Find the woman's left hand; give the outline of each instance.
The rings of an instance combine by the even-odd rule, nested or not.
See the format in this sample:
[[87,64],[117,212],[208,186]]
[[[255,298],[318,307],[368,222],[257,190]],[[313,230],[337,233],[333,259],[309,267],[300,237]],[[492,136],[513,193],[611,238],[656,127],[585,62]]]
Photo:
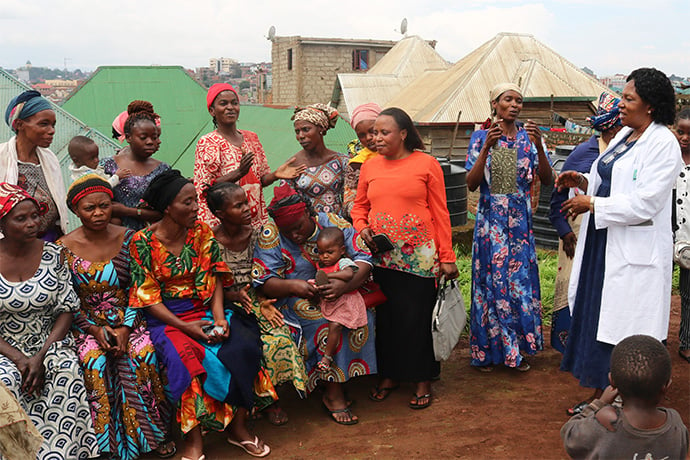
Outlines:
[[541,131],[536,123],[528,119],[524,126],[524,128],[533,144],[541,146]]
[[440,263],[440,274],[444,276],[447,280],[456,278],[460,275],[456,263]]
[[214,326],[219,326],[223,328],[223,334],[209,334],[209,343],[218,343],[227,340],[229,337],[229,325],[226,319],[222,318],[224,319],[219,319],[214,321]]
[[296,158],[292,157],[280,166],[279,166],[275,172],[275,177],[278,179],[284,179],[288,180],[293,179],[301,175],[306,169],[306,165],[302,164],[302,165],[295,166]]
[[331,301],[338,298],[343,295],[346,291],[347,283],[344,281],[336,279],[330,279],[328,283],[317,287],[322,298],[326,300]]
[[127,326],[122,326],[114,328],[115,334],[116,344],[113,348],[114,353],[117,358],[126,354],[128,350],[129,337],[132,330]]
[[591,196],[578,194],[576,190],[576,196],[565,201],[562,206],[562,212],[568,217],[575,217],[579,215],[589,211],[590,209]]

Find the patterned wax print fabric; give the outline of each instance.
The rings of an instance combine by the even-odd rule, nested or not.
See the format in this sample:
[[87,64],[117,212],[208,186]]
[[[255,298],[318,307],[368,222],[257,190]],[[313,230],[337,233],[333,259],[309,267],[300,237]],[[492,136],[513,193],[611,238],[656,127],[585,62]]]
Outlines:
[[[540,288],[535,244],[532,229],[532,217],[530,188],[537,171],[537,151],[524,129],[520,128],[515,139],[500,138],[496,146],[517,149],[517,192],[509,194],[494,194],[486,172],[481,183],[473,243],[472,268],[472,298],[470,316],[470,341],[472,366],[485,366],[499,363],[513,368],[520,365],[523,354],[532,355],[543,348]],[[486,138],[486,129],[472,133],[466,165],[468,172],[473,167]],[[487,159],[487,170],[491,171],[491,154]]]
[[[119,184],[113,188],[114,200],[128,207],[136,208],[139,204],[146,189],[153,179],[171,167],[168,164],[161,162],[155,169],[145,176],[130,176],[120,180]],[[123,217],[122,220],[123,225],[134,230],[140,230],[148,224],[140,220],[129,217]],[[111,176],[119,169],[113,156],[105,159],[101,163],[104,168],[105,173]]]
[[[343,202],[344,172],[349,160],[349,155],[338,153],[323,164],[315,166],[308,167],[300,176],[293,180],[287,181],[294,190],[304,197],[307,198],[316,212],[341,214]],[[281,180],[281,185],[285,182]]]
[[58,208],[50,192],[46,178],[40,164],[27,163],[18,161],[18,172],[17,185],[27,191],[39,204],[39,208],[46,211],[40,217],[39,235],[43,235],[44,233],[54,231],[57,226],[57,222],[59,218]]
[[[375,348],[374,311],[367,309],[368,326],[352,330],[344,328],[339,346],[330,369],[326,375],[319,373],[315,366],[324,353],[328,331],[328,321],[324,319],[318,306],[305,299],[291,297],[278,300],[275,305],[281,309],[285,321],[291,328],[293,339],[299,346],[304,360],[308,378],[307,385],[307,393],[315,390],[319,377],[334,382],[343,382],[360,375],[375,374],[377,370]],[[302,245],[298,245],[281,235],[272,219],[262,230],[254,252],[254,264],[252,273],[255,287],[259,287],[270,278],[295,279],[309,280],[314,278],[318,261],[316,245],[319,229],[326,227],[337,227],[343,230],[348,254],[352,260],[370,263],[371,258],[362,239],[344,219],[334,214],[320,213],[316,216],[317,231]]]
[[[145,453],[157,448],[166,438],[170,415],[170,409],[159,374],[155,350],[140,312],[128,307],[130,276],[129,265],[130,261],[129,244],[135,232],[128,228],[119,252],[112,260],[101,262],[92,262],[82,259],[66,248],[67,263],[72,275],[73,283],[81,301],[81,307],[75,314],[74,326],[78,356],[83,369],[94,426],[101,453],[108,453],[123,460],[134,459]],[[86,331],[93,325],[100,327],[107,326],[114,328],[127,326],[131,329],[128,353],[118,358],[103,350],[95,338]]]
[[[251,167],[248,173],[237,182],[246,192],[252,216],[252,224],[255,228],[259,228],[268,221],[268,216],[262,188],[261,178],[271,172],[263,147],[257,135],[251,131],[239,130],[243,137],[243,141],[240,147],[233,145],[216,131],[206,134],[199,139],[196,147],[194,169],[194,183],[198,196],[202,197],[207,186],[213,185],[219,177],[223,176],[235,170],[239,167],[242,156],[245,152],[251,152],[255,155]],[[199,219],[213,226],[218,225],[219,221],[209,210],[205,199],[199,198]]]
[[0,458],[7,460],[21,460],[35,458],[44,440],[26,413],[7,387],[0,381]]
[[[256,300],[253,306],[254,313],[258,318],[261,331],[261,338],[263,345],[264,365],[270,379],[274,386],[286,383],[292,383],[300,396],[305,396],[307,378],[303,360],[298,348],[292,338],[289,326],[285,325],[275,328],[261,315],[258,303]],[[225,289],[240,289],[252,282],[251,274],[254,250],[259,233],[259,229],[254,229],[247,247],[242,251],[233,251],[221,245],[220,248],[222,257],[233,274],[234,283]],[[257,299],[254,290],[250,289],[249,293],[252,298]]]
[[[230,326],[230,338],[223,343],[211,344],[194,340],[175,327],[170,326],[146,313],[147,326],[159,358],[165,366],[172,402],[179,403],[177,417],[185,433],[201,423],[206,429],[222,431],[232,419],[235,406],[250,408],[255,404],[260,408],[272,403],[277,397],[269,379],[261,366],[261,344],[257,322],[238,310],[226,308],[224,314]],[[148,227],[136,233],[130,242],[132,280],[130,292],[130,305],[134,308],[142,308],[162,303],[174,314],[186,322],[214,319],[209,305],[218,279],[229,284],[224,278],[231,276],[226,264],[222,261],[218,245],[210,228],[203,222],[197,221],[194,227],[189,230],[179,256],[171,254]]]
[[[45,355],[44,364],[46,370],[44,387],[39,395],[28,395],[21,388],[22,380],[21,375],[14,363],[4,355],[0,355],[0,378],[20,404],[45,440],[38,454],[40,460],[92,458],[98,456],[98,447],[87,400],[87,394],[71,334],[67,334],[65,338],[52,344]],[[46,241],[38,270],[31,279],[21,282],[10,282],[0,275],[0,337],[27,356],[33,356],[41,349],[53,328],[56,318],[63,313],[76,311],[79,306],[79,300],[70,283],[69,272],[61,259],[61,248]]]

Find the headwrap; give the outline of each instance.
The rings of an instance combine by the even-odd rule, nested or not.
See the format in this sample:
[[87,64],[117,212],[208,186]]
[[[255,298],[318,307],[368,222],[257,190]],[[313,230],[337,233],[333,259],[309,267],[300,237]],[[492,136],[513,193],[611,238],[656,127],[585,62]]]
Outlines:
[[216,83],[209,88],[206,99],[207,103],[207,109],[211,109],[210,108],[216,98],[221,92],[226,91],[230,91],[234,93],[239,98],[237,92],[231,84],[225,83]]
[[30,90],[24,92],[12,99],[7,107],[5,114],[5,121],[10,128],[16,133],[15,124],[16,120],[21,119],[25,119],[43,110],[52,110],[52,107],[49,101],[41,96],[39,92],[34,90]]
[[285,183],[283,185],[274,188],[274,196],[268,208],[268,212],[275,222],[278,227],[283,227],[288,226],[294,223],[302,217],[307,207],[306,204],[289,184]]
[[490,93],[490,102],[496,101],[502,94],[510,90],[515,91],[522,97],[522,91],[519,86],[513,83],[501,83],[493,87]]
[[45,212],[45,209],[41,209],[39,203],[21,187],[5,182],[0,182],[0,219],[4,218],[18,204],[23,201],[28,200],[32,201],[36,205],[39,210],[39,214]]
[[607,92],[603,92],[599,98],[597,111],[595,116],[589,117],[587,119],[593,129],[602,132],[621,124],[620,119],[620,110],[618,106],[620,99],[613,96]]
[[90,194],[99,192],[106,193],[112,200],[114,195],[110,183],[105,179],[99,175],[91,172],[80,177],[73,182],[68,189],[66,202],[71,211],[75,212],[76,206],[81,199]]
[[113,133],[113,137],[122,143],[126,137],[124,133],[124,126],[126,121],[128,117],[128,113],[126,110],[122,112],[113,120],[112,125]]
[[300,121],[307,121],[321,128],[325,131],[335,127],[338,115],[337,110],[324,104],[318,103],[306,106],[305,108],[296,107],[294,113],[291,119],[295,122]]
[[350,122],[352,128],[355,129],[359,122],[367,120],[375,120],[378,116],[382,109],[378,104],[374,103],[367,103],[359,106],[355,108],[352,112]]
[[184,186],[193,182],[182,176],[179,170],[173,169],[169,169],[154,178],[144,192],[142,199],[152,207],[156,211],[163,213],[174,200]]

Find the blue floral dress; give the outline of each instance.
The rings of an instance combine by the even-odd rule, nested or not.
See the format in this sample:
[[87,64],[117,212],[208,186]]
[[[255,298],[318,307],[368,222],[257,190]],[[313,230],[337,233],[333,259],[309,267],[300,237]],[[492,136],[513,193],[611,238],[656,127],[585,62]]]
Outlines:
[[[375,345],[374,310],[367,309],[368,324],[357,329],[343,328],[341,341],[331,367],[325,375],[317,371],[316,366],[324,352],[328,330],[328,321],[324,318],[318,305],[314,305],[308,300],[295,297],[280,299],[276,303],[283,313],[285,323],[290,327],[293,339],[300,349],[304,360],[308,378],[307,383],[307,393],[314,390],[320,378],[334,382],[345,382],[352,377],[377,373]],[[272,277],[307,280],[314,278],[318,261],[316,241],[320,229],[326,227],[337,227],[342,229],[345,236],[345,245],[351,259],[371,263],[371,256],[365,249],[363,241],[348,222],[335,214],[319,212],[316,218],[317,231],[301,246],[281,235],[275,223],[271,220],[263,227],[255,248],[252,275],[255,287],[259,287]]]
[[[537,151],[524,129],[520,128],[515,139],[499,138],[497,147],[517,148],[517,171],[516,192],[507,194],[491,194],[491,181],[485,173],[481,183],[473,243],[472,266],[472,296],[470,316],[470,333],[471,365],[476,366],[487,366],[495,364],[518,367],[522,360],[522,354],[532,355],[543,348],[540,289],[536,251],[532,228],[531,194],[530,189],[537,167]],[[486,139],[486,130],[472,133],[465,169],[471,170]],[[486,161],[486,169],[491,172],[491,152]]]

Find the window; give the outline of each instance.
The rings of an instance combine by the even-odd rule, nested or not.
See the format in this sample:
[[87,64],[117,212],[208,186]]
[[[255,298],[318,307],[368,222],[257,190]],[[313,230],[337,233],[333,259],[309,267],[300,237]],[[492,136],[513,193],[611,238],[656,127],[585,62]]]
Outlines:
[[292,70],[292,66],[293,64],[292,60],[293,56],[292,50],[291,48],[287,50],[287,68],[288,70]]
[[368,70],[369,66],[369,50],[353,50],[353,55],[352,53],[353,59],[352,66],[353,70],[360,70],[364,71]]

